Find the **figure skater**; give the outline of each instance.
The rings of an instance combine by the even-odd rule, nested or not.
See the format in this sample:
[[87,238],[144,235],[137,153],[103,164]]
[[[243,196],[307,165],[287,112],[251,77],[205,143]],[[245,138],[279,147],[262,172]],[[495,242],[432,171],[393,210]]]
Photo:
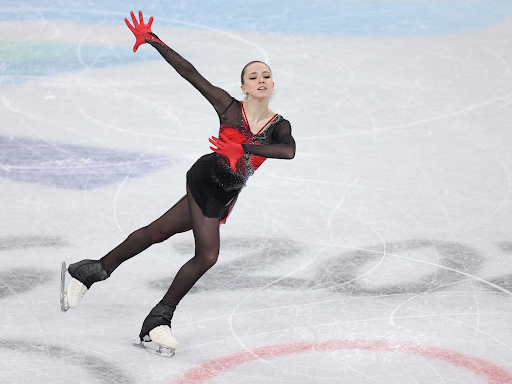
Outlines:
[[68,269],[72,279],[64,296],[68,307],[75,308],[83,296],[94,283],[107,279],[120,264],[145,250],[153,244],[162,242],[175,234],[192,230],[195,242],[195,255],[181,267],[163,298],[150,312],[143,322],[139,346],[144,349],[149,349],[143,343],[151,341],[159,345],[159,354],[170,352],[173,356],[178,344],[171,331],[171,318],[180,301],[202,275],[216,263],[219,253],[219,226],[225,222],[247,180],[267,158],[292,159],[295,154],[295,142],[292,136],[290,122],[268,108],[269,101],[274,88],[272,72],[265,63],[258,61],[249,62],[243,69],[241,75],[241,88],[247,97],[243,103],[235,99],[222,89],[212,85],[197,71],[193,65],[169,47],[151,31],[153,17],[144,25],[143,14],[139,10],[139,23],[132,11],[133,27],[125,17],[125,22],[136,38],[134,53],[144,42],[152,45],[175,70],[198,90],[214,107],[220,119],[219,137],[210,137],[212,153],[200,157],[186,174],[186,194],[168,211],[152,223],[133,232],[119,245],[99,260],[84,260],[70,265]]

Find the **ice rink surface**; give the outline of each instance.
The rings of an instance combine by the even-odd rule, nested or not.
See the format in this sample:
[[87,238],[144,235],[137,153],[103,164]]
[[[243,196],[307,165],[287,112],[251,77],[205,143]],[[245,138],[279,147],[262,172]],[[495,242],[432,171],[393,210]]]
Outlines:
[[[0,250],[0,383],[382,383],[512,383],[512,132],[509,124],[512,119],[512,4],[508,1],[236,1],[151,3],[52,2],[42,1],[3,2],[0,8],[0,189],[1,193]],[[185,194],[185,173],[199,156],[210,152],[208,137],[218,133],[218,119],[212,106],[147,44],[132,52],[134,38],[122,19],[138,9],[155,18],[153,31],[199,70],[211,82],[241,100],[240,70],[250,60],[264,60],[272,67],[276,87],[270,107],[290,121],[297,144],[296,157],[290,161],[269,159],[249,181],[221,233],[220,261],[203,276],[179,305],[171,325],[180,345],[174,358],[166,359],[132,348],[146,314],[163,296],[179,268],[194,254],[192,232],[179,234],[124,263],[107,281],[94,285],[77,308],[62,314],[59,305],[60,264],[100,258],[134,231],[156,219]]]

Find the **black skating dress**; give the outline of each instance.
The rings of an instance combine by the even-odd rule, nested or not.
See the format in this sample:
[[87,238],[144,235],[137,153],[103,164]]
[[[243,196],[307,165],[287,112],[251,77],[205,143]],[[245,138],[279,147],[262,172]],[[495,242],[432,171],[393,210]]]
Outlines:
[[293,158],[295,151],[295,143],[291,134],[291,124],[279,114],[275,114],[257,134],[251,133],[242,102],[232,98],[226,109],[219,114],[220,124],[219,132],[227,136],[230,140],[243,146],[244,154],[237,163],[235,172],[231,169],[228,158],[215,152],[202,156],[191,168],[187,173],[187,183],[194,199],[206,217],[219,218],[220,224],[225,223],[238,197],[239,192],[245,185],[247,180],[268,157],[279,158]]
[[214,107],[219,117],[220,123],[220,133],[224,134],[232,141],[243,145],[244,155],[238,160],[235,172],[231,169],[228,158],[215,152],[203,156],[197,160],[187,173],[187,184],[194,199],[206,217],[219,218],[219,224],[224,224],[247,180],[267,158],[292,159],[295,154],[295,142],[292,136],[290,122],[276,113],[257,134],[253,134],[250,130],[243,104],[221,88],[214,86],[199,73],[192,64],[166,45],[155,35],[151,33],[146,41],[154,47],[179,74],[193,85]]

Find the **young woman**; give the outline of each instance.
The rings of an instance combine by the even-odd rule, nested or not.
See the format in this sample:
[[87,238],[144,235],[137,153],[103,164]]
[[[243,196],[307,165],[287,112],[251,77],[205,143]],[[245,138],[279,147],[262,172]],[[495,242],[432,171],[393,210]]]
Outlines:
[[132,11],[133,27],[126,18],[126,23],[136,38],[134,53],[144,42],[152,45],[175,70],[195,87],[214,107],[220,119],[220,138],[213,137],[209,139],[214,152],[200,157],[187,173],[186,184],[186,194],[169,210],[154,222],[130,234],[125,241],[99,260],[83,260],[69,266],[68,271],[73,278],[65,294],[69,307],[76,307],[83,296],[93,283],[104,280],[122,263],[156,243],[162,242],[175,234],[192,230],[195,241],[195,256],[181,267],[164,297],[150,312],[143,323],[140,335],[140,347],[145,348],[142,341],[152,341],[173,351],[179,346],[170,329],[172,316],[179,302],[201,276],[216,263],[219,252],[219,226],[225,222],[249,176],[268,158],[292,159],[295,154],[295,143],[289,121],[269,109],[268,105],[274,86],[271,70],[265,63],[257,61],[246,64],[241,75],[241,88],[247,97],[246,101],[240,102],[221,89],[212,85],[198,73],[194,66],[166,45],[151,31],[152,17],[144,25],[142,12],[139,10],[139,23]]

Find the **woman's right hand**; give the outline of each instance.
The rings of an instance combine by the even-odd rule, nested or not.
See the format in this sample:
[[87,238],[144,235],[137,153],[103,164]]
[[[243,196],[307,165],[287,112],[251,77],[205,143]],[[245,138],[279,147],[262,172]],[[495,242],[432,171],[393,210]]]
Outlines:
[[146,38],[142,35],[145,34],[152,33],[151,28],[153,21],[153,17],[151,16],[147,24],[144,24],[142,11],[139,11],[139,21],[138,23],[135,16],[132,10],[131,15],[134,25],[133,27],[127,19],[127,18],[124,19],[128,27],[132,32],[136,38],[136,42],[133,48],[133,51],[136,52],[139,46],[146,43]]
[[213,136],[208,140],[216,147],[209,147],[214,151],[222,155],[227,157],[229,160],[230,166],[233,171],[236,172],[236,165],[239,159],[243,156],[244,152],[242,145],[234,142],[230,140],[227,136],[222,133],[219,133],[220,139]]

